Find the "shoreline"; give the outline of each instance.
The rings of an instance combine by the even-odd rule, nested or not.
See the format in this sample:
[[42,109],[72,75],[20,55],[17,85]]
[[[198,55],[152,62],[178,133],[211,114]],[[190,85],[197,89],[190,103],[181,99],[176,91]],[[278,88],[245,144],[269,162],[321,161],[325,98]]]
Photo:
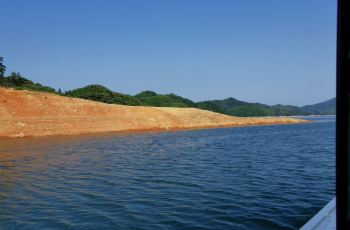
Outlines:
[[152,107],[142,106],[131,106],[111,104],[106,104],[98,102],[81,99],[65,97],[41,92],[0,88],[0,139],[32,137],[55,136],[90,135],[112,133],[130,133],[193,130],[264,125],[297,124],[306,123],[310,121],[295,118],[285,117],[235,117],[204,110],[193,108]]
[[115,136],[130,135],[138,134],[157,133],[175,132],[188,131],[196,131],[205,130],[222,129],[231,128],[254,127],[263,126],[286,125],[298,125],[310,123],[313,121],[304,121],[306,122],[295,123],[285,122],[277,123],[255,124],[229,125],[227,126],[209,126],[205,127],[203,126],[199,127],[183,128],[155,129],[135,129],[131,130],[111,131],[106,131],[86,133],[70,134],[57,134],[37,136],[26,135],[22,137],[23,136],[14,136],[10,137],[4,136],[0,136],[0,141],[5,140],[32,139],[55,138],[75,138],[94,137],[92,138],[99,137]]

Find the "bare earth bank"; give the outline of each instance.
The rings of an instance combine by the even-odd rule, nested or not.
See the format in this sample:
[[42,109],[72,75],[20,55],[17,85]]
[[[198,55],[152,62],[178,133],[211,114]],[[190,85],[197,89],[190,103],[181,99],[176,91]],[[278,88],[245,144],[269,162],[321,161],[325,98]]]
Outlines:
[[192,108],[173,108],[134,106],[115,105],[107,104],[80,99],[64,97],[52,94],[2,88],[0,88],[0,137],[15,137],[38,136],[61,135],[87,134],[108,132],[131,131],[166,130],[187,129],[191,129],[253,125],[281,124],[296,123],[303,123],[308,121],[299,119],[282,117],[260,118],[248,118],[234,117],[208,111]]

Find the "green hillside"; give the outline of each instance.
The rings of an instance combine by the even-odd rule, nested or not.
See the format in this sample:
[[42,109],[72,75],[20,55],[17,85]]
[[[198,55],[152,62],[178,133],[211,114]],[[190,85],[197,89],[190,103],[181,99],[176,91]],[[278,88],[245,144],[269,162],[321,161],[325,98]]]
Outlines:
[[144,91],[133,96],[116,92],[113,91],[102,85],[94,84],[79,88],[67,91],[64,93],[58,92],[53,88],[36,83],[33,82],[25,78],[18,73],[13,73],[7,77],[0,76],[0,87],[9,87],[17,89],[24,89],[36,91],[40,91],[59,94],[63,96],[86,99],[105,103],[138,106],[175,107],[185,108],[190,107],[202,109],[234,116],[248,117],[249,116],[281,116],[304,115],[318,114],[322,115],[329,114],[335,114],[335,98],[318,104],[300,107],[288,105],[280,105],[280,104],[271,106],[259,103],[250,103],[243,101],[241,101],[231,97],[226,99],[197,102],[197,103],[190,100],[174,94],[158,94],[152,91]]
[[286,116],[303,115],[310,115],[308,112],[304,111],[299,107],[297,106],[287,105],[283,105],[277,104],[279,105],[275,105],[271,106],[271,108],[274,112],[274,115],[277,116]]
[[273,116],[276,114],[271,109],[260,106],[258,106],[253,104],[251,105],[239,106],[231,108],[232,109],[227,110],[226,114],[228,115],[245,117],[256,116]]
[[164,107],[183,107],[181,108],[188,107],[196,107],[196,104],[192,101],[174,94],[167,94],[161,95],[163,94],[158,94],[152,91],[144,91],[134,96],[134,98],[135,98],[144,104],[149,106]]
[[183,108],[190,107],[202,109],[225,114],[235,116],[240,116],[244,117],[251,116],[281,116],[302,115],[321,114],[319,115],[330,114],[335,114],[335,98],[321,103],[300,107],[289,105],[280,105],[280,104],[271,106],[259,103],[250,103],[243,101],[241,101],[231,97],[223,100],[211,100],[199,102],[194,102],[186,98],[173,94],[158,94],[152,91],[144,91],[133,96],[121,93],[115,92],[102,85],[94,84],[79,88],[67,91],[64,93],[55,90],[54,88],[35,83],[17,73],[12,72],[9,76],[5,77],[0,75],[0,87],[8,87],[21,90],[22,89],[60,94],[60,95],[65,96],[79,98],[112,104],[116,104],[138,106],[175,107],[179,107]]
[[67,91],[63,94],[66,96],[85,99],[90,100],[102,102],[112,104],[133,105],[133,106],[138,105],[144,105],[140,101],[133,97],[129,95],[119,93],[111,91],[111,90],[101,85],[95,84],[91,85],[90,85],[80,88],[75,89],[73,90]]
[[35,91],[40,91],[54,93],[56,92],[55,89],[47,86],[44,86],[38,83],[35,83],[21,76],[20,73],[18,73],[12,72],[11,75],[7,76],[8,77],[0,76],[0,86],[3,87],[8,87],[18,89],[23,89]]
[[228,115],[245,117],[250,116],[280,116],[301,115],[306,115],[310,114],[306,112],[296,106],[284,105],[275,105],[271,106],[259,103],[250,103],[238,100],[231,97],[226,99],[220,100],[205,101],[197,103],[197,107],[203,109],[226,114]]
[[198,108],[208,110],[215,112],[226,113],[224,114],[229,114],[229,111],[236,107],[244,107],[249,105],[249,103],[241,101],[238,100],[231,97],[226,99],[220,100],[218,100],[204,101],[196,103]]

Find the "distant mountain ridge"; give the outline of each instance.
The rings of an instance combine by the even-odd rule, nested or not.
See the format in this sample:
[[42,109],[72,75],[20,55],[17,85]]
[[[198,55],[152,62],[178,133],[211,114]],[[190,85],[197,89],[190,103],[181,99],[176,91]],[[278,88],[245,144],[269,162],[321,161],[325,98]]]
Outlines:
[[301,107],[302,110],[308,113],[318,115],[331,115],[336,113],[336,98],[332,98],[332,99],[319,103],[311,105],[308,105]]
[[272,105],[272,106],[260,103],[252,103],[241,101],[231,97],[221,100],[212,100],[197,102],[191,100],[174,94],[161,94],[151,91],[144,91],[133,96],[113,91],[104,86],[96,84],[83,87],[67,91],[63,93],[59,90],[57,91],[50,87],[44,86],[38,83],[35,83],[23,77],[18,73],[12,73],[9,77],[4,77],[0,76],[0,86],[37,91],[44,91],[70,97],[79,98],[113,104],[118,104],[136,106],[174,107],[189,108],[189,107],[202,109],[233,116],[247,117],[252,116],[282,116],[305,115],[320,115],[335,114],[335,98],[320,103],[300,107],[291,105]]
[[285,105],[274,105],[270,106],[265,104],[259,103],[251,103],[237,100],[237,99],[231,97],[226,99],[220,100],[203,101],[197,103],[198,108],[199,108],[234,116],[244,116],[242,117],[251,116],[283,116],[304,115],[309,115],[311,114],[303,110],[299,106]]

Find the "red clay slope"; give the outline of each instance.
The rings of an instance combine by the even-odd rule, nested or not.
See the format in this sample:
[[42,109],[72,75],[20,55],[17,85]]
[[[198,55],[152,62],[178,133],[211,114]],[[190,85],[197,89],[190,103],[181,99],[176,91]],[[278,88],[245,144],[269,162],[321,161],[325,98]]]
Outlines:
[[0,88],[0,137],[17,137],[34,136],[65,135],[99,133],[105,132],[128,131],[163,130],[176,129],[191,129],[204,128],[225,127],[249,125],[292,123],[302,123],[307,121],[291,118],[246,118],[234,117],[203,110],[192,108],[173,108],[115,105],[107,104],[80,99],[65,97],[52,94],[10,89],[4,88]]

